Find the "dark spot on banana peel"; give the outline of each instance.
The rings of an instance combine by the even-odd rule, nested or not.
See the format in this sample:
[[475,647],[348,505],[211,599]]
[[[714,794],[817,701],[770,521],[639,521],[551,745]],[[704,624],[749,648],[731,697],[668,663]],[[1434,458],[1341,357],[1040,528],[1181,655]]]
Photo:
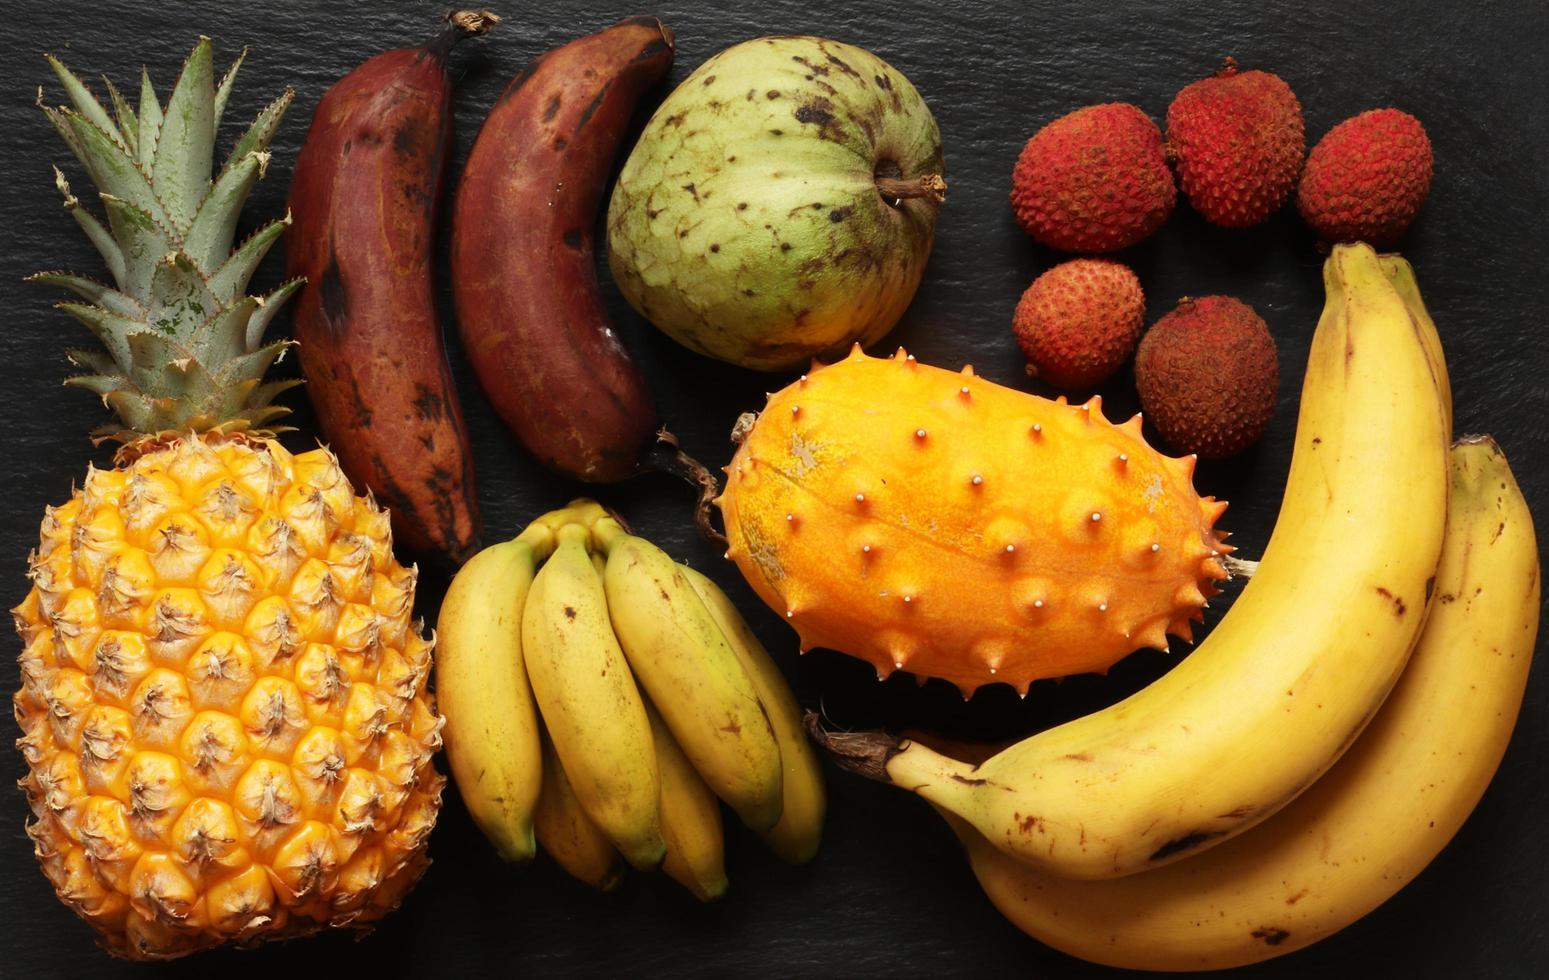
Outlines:
[[1379,594],[1391,601],[1395,607],[1395,612],[1398,617],[1404,616],[1407,610],[1406,605],[1401,597],[1395,595],[1385,587],[1378,586],[1376,590]]
[[1257,811],[1257,806],[1245,804],[1237,807],[1225,813],[1219,815],[1221,819],[1229,819],[1240,820],[1248,817],[1252,815]]
[[1278,946],[1288,938],[1290,933],[1284,929],[1269,927],[1262,927],[1252,931],[1251,936],[1262,941],[1267,945]]
[[613,80],[609,79],[601,88],[593,99],[583,110],[578,119],[574,128],[574,132],[579,133],[587,124],[597,109],[601,106],[613,84]]
[[342,279],[337,254],[330,243],[328,262],[319,278],[319,294],[322,311],[330,330],[336,338],[347,330],[348,304],[347,291]]
[[416,157],[423,153],[428,134],[422,118],[416,115],[412,115],[403,119],[393,132],[392,145],[394,152],[403,157]]
[[569,606],[564,606],[564,614],[568,620],[575,620],[578,611],[573,607]]
[[416,384],[416,396],[413,403],[420,418],[426,420],[438,418],[445,414],[445,405],[441,394],[422,384]]
[[1193,849],[1206,842],[1223,835],[1225,831],[1196,831],[1166,842],[1155,850],[1149,857],[1149,861],[1159,861]]
[[965,785],[972,786],[981,786],[986,784],[987,780],[983,778],[973,777],[967,777],[957,773],[953,773],[950,778]]
[[1425,598],[1424,601],[1428,604],[1434,591],[1435,581],[1435,575],[1433,575],[1426,580],[1424,594]]

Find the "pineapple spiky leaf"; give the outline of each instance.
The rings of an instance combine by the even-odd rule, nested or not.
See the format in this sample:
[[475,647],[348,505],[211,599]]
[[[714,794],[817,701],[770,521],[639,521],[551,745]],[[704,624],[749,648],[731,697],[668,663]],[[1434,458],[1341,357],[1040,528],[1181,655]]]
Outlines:
[[102,104],[82,81],[50,53],[45,59],[65,89],[76,112],[89,120],[119,143],[126,142],[116,125]]
[[221,78],[215,93],[213,107],[214,126],[218,130],[221,121],[238,73],[248,54],[248,49],[244,47]]
[[84,299],[89,303],[126,318],[142,317],[145,311],[134,299],[108,285],[90,277],[59,271],[50,270],[27,276],[25,281],[58,286],[69,290]]
[[112,82],[104,76],[102,80],[108,92],[120,137],[129,149],[132,156],[138,161],[138,118],[123,96]]
[[104,193],[100,195],[124,268],[124,290],[143,305],[148,305],[156,266],[165,256],[177,248],[174,233],[148,212],[116,196]]
[[139,107],[137,161],[142,168],[149,169],[153,162],[162,122],[162,110],[146,69],[142,68]]
[[254,183],[265,175],[269,143],[293,97],[289,90],[265,107],[246,130],[219,172],[213,162],[215,131],[242,60],[240,56],[216,85],[210,41],[202,37],[188,58],[165,108],[158,102],[147,73],[142,71],[138,112],[107,82],[112,115],[78,78],[55,59],[48,59],[72,102],[65,108],[38,104],[95,183],[107,215],[106,226],[82,206],[56,167],[56,184],[70,213],[102,254],[117,288],[78,274],[50,271],[30,278],[70,290],[86,302],[63,302],[59,307],[89,327],[106,351],[71,351],[70,361],[86,371],[66,383],[97,393],[119,416],[120,423],[97,430],[96,437],[148,445],[171,434],[208,431],[274,433],[269,423],[289,410],[272,399],[299,381],[262,382],[264,372],[282,357],[290,342],[263,343],[263,334],[278,310],[302,283],[286,282],[262,297],[244,294],[259,263],[290,221],[289,215],[265,225],[232,250],[239,214]]
[[285,216],[270,223],[257,230],[238,246],[209,278],[210,290],[223,302],[229,302],[246,289],[252,275],[272,245],[292,222],[291,216],[288,211]]
[[62,171],[54,167],[56,189],[62,194],[64,206],[71,214],[101,255],[119,289],[127,289],[125,258],[114,237],[90,212],[80,206],[79,200],[74,196]]
[[282,307],[305,282],[305,278],[295,278],[285,282],[270,292],[257,298],[258,306],[248,324],[247,345],[250,349],[258,346],[269,324]]
[[167,102],[152,169],[153,182],[165,202],[173,226],[180,231],[187,229],[209,185],[212,173],[214,141],[214,91],[212,46],[209,38],[201,37],[187,60]]
[[253,152],[225,170],[210,188],[188,228],[183,243],[184,249],[206,273],[213,273],[230,253],[240,210],[252,187],[265,171],[269,157],[267,152]]

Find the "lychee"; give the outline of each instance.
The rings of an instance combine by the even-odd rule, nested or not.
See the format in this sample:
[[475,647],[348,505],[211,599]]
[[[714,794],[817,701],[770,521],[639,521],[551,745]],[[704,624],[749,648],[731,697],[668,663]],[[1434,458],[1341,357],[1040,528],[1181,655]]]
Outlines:
[[1391,245],[1407,230],[1427,196],[1433,171],[1432,149],[1424,128],[1416,118],[1394,107],[1368,111],[1339,123],[1319,141],[1310,154],[1298,188],[1298,208],[1304,219],[1328,242],[1364,241],[1377,246]]
[[1111,259],[1079,258],[1056,265],[1039,276],[1025,291],[1014,313],[1013,328],[1018,344],[1029,362],[1028,371],[1058,388],[1067,390],[1088,388],[1112,376],[1134,352],[1143,326],[1144,298],[1138,278],[1128,266]]
[[1226,228],[1249,227],[1263,222],[1287,200],[1300,171],[1305,151],[1305,129],[1300,104],[1288,84],[1277,75],[1260,70],[1238,71],[1234,59],[1227,58],[1218,74],[1190,84],[1178,93],[1168,109],[1166,154],[1177,170],[1178,180],[1192,207],[1207,221]]
[[1178,451],[1197,454],[1203,458],[1221,458],[1242,451],[1260,439],[1273,414],[1278,386],[1278,363],[1275,345],[1266,325],[1251,307],[1232,297],[1210,296],[1197,299],[1186,298],[1147,331],[1136,354],[1135,374],[1142,407],[1167,444]]
[[1171,213],[1176,200],[1176,188],[1163,156],[1160,131],[1146,114],[1131,104],[1111,103],[1076,110],[1044,126],[1025,144],[1014,169],[1011,202],[1017,220],[1027,233],[1049,247],[1071,252],[1109,252],[1135,244],[1155,231]]

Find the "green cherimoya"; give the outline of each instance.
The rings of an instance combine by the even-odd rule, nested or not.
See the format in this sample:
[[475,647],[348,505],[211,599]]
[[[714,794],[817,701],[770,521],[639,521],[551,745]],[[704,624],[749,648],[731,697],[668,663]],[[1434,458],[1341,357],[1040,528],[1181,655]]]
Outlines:
[[900,72],[864,49],[817,37],[766,37],[729,47],[699,67],[659,106],[622,170],[608,212],[608,252],[613,274],[629,303],[667,334],[693,350],[740,365],[771,371],[793,367],[813,356],[879,340],[896,323],[914,296],[931,248],[937,211],[945,192],[940,130],[920,94]]

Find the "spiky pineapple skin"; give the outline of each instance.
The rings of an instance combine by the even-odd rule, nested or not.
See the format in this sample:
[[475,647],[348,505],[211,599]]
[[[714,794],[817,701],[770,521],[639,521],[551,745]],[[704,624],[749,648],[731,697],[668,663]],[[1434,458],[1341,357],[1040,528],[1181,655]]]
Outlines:
[[1187,638],[1206,598],[1226,575],[1219,556],[1229,550],[1212,526],[1227,505],[1198,495],[1192,488],[1193,458],[1164,458],[1142,439],[1139,416],[1118,427],[1104,419],[1099,398],[1080,406],[1040,398],[961,373],[922,365],[901,350],[893,359],[867,358],[857,347],[844,361],[815,370],[773,396],[730,463],[722,507],[731,557],[760,597],[798,629],[802,648],[827,647],[868,660],[883,678],[895,670],[947,679],[968,695],[983,684],[1005,681],[1024,693],[1032,680],[1104,669],[1139,646],[1167,647],[1167,632]]
[[33,588],[13,613],[24,644],[14,708],[29,774],[20,781],[35,819],[27,826],[39,861],[64,902],[95,927],[109,951],[133,958],[167,958],[226,942],[297,936],[330,926],[365,926],[396,906],[421,873],[444,782],[431,765],[442,724],[426,686],[432,647],[410,616],[416,575],[393,560],[387,514],[353,490],[326,448],[294,456],[270,439],[211,435],[163,443],[116,470],[93,470],[68,502],[47,511],[30,565]]

